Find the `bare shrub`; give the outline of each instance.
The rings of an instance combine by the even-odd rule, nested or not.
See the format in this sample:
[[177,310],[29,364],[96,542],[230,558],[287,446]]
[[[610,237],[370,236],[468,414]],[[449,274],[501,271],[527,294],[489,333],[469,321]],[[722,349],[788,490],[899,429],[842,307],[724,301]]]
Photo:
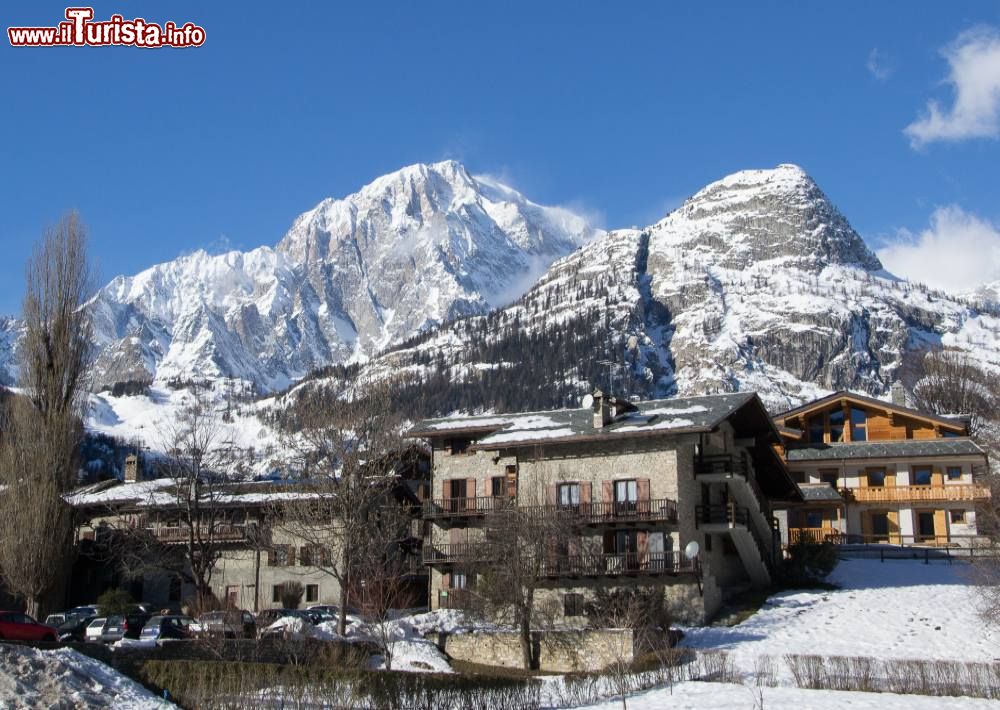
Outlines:
[[766,655],[759,655],[754,660],[754,677],[756,686],[774,687],[777,685],[776,670],[776,666],[773,657]]
[[827,682],[824,658],[818,655],[786,655],[785,658],[798,688],[819,689],[827,688]]
[[699,680],[724,683],[737,683],[741,682],[741,676],[735,665],[726,651],[708,651],[699,653],[699,658],[701,669]]

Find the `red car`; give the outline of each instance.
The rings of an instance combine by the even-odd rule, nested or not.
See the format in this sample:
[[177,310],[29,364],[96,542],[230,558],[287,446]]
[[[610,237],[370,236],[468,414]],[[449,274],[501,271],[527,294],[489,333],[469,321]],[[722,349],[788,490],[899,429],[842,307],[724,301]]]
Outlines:
[[57,631],[52,627],[39,623],[24,613],[8,611],[0,611],[0,640],[41,641],[57,641]]

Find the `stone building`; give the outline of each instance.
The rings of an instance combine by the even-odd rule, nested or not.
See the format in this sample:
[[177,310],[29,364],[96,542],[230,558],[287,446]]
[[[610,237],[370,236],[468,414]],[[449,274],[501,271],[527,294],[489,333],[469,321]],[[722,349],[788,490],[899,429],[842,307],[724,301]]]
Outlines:
[[[206,488],[201,526],[191,525],[182,510],[182,481],[164,477],[144,481],[133,456],[124,481],[109,480],[79,488],[66,497],[77,513],[77,542],[82,553],[72,576],[70,603],[92,603],[105,588],[127,587],[134,598],[156,606],[175,608],[195,595],[193,586],[175,571],[178,563],[149,564],[137,578],[125,577],[106,553],[109,548],[140,528],[147,536],[149,552],[171,556],[188,544],[190,528],[197,527],[201,538],[212,540],[208,549],[218,559],[210,580],[214,596],[227,606],[254,611],[282,606],[282,591],[287,583],[301,583],[303,590],[302,604],[340,604],[340,589],[336,579],[325,570],[335,549],[316,549],[281,526],[275,519],[284,503],[318,495],[306,484],[279,480],[219,483]],[[414,448],[400,458],[393,496],[409,504],[417,517],[422,500],[429,487],[429,462],[425,454]],[[421,524],[416,516],[410,538],[402,541],[409,585],[418,604],[426,597],[427,573],[420,562]]]
[[972,545],[977,536],[976,507],[990,498],[990,488],[982,483],[987,470],[987,455],[969,437],[968,422],[960,417],[942,417],[913,409],[896,402],[888,402],[849,392],[837,392],[773,417],[783,440],[780,451],[804,496],[804,502],[779,513],[787,521],[785,542],[829,540],[847,543],[884,543],[930,545]]
[[[474,597],[477,575],[483,564],[483,526],[489,515],[503,506],[533,506],[541,513],[567,510],[575,522],[571,539],[547,561],[540,603],[557,601],[564,625],[585,624],[584,609],[599,588],[650,586],[662,589],[678,618],[696,622],[712,616],[728,594],[770,582],[780,555],[779,532],[771,509],[775,501],[799,501],[799,493],[775,449],[781,438],[756,393],[743,393],[641,402],[607,398],[597,391],[584,408],[520,414],[453,417],[420,421],[409,434],[429,441],[432,451],[432,499],[424,503],[424,519],[430,530],[422,552],[430,571],[430,607],[462,606]],[[684,552],[690,542],[698,542],[699,554],[692,561]]]

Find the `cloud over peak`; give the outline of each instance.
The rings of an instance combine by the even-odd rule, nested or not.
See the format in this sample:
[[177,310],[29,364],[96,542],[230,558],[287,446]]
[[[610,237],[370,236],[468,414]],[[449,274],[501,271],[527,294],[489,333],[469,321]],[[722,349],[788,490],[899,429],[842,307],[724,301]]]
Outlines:
[[929,100],[925,115],[907,126],[904,131],[914,148],[918,148],[938,140],[960,140],[969,138],[996,137],[1000,134],[1000,33],[995,27],[981,26],[962,33],[950,44],[942,50],[942,54],[949,63],[950,71],[946,82],[954,89],[954,103],[949,107],[944,107],[936,100]]

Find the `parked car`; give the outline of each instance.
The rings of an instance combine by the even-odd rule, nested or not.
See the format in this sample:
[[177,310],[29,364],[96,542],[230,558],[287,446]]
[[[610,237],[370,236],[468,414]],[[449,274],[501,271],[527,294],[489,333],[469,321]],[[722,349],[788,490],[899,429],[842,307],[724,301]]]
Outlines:
[[104,629],[108,621],[107,617],[95,617],[87,626],[84,633],[84,640],[87,642],[92,642],[96,643],[100,642],[104,632]]
[[90,616],[94,617],[98,616],[98,609],[97,605],[82,605],[73,608],[64,613],[68,615],[79,616]]
[[226,610],[220,611],[206,612],[199,617],[197,622],[193,625],[192,630],[195,634],[203,636],[221,636],[227,638],[255,638],[257,634],[257,623],[252,613],[244,610]]
[[316,605],[306,608],[305,613],[309,615],[314,625],[329,621],[335,621],[339,616],[339,612],[338,608],[332,605]]
[[49,614],[45,619],[44,624],[56,628],[72,618],[72,615],[67,612]]
[[97,617],[93,616],[70,616],[65,622],[56,627],[59,640],[64,642],[69,641],[75,641],[82,642],[86,640],[85,633],[90,624]]
[[104,643],[114,643],[124,638],[133,639],[138,639],[145,623],[150,619],[150,615],[139,611],[135,611],[122,615],[114,615],[107,617],[107,621],[100,639]]
[[307,610],[281,608],[279,609],[265,609],[258,613],[257,620],[257,626],[259,635],[265,635],[270,626],[280,619],[287,617],[299,618],[313,624],[312,618]]
[[0,611],[0,639],[7,640],[36,641],[57,641],[57,629],[38,622],[26,614],[20,612],[6,611]]
[[150,618],[143,627],[139,639],[148,640],[187,639],[193,635],[191,630],[194,620],[188,616],[178,615],[158,615]]

